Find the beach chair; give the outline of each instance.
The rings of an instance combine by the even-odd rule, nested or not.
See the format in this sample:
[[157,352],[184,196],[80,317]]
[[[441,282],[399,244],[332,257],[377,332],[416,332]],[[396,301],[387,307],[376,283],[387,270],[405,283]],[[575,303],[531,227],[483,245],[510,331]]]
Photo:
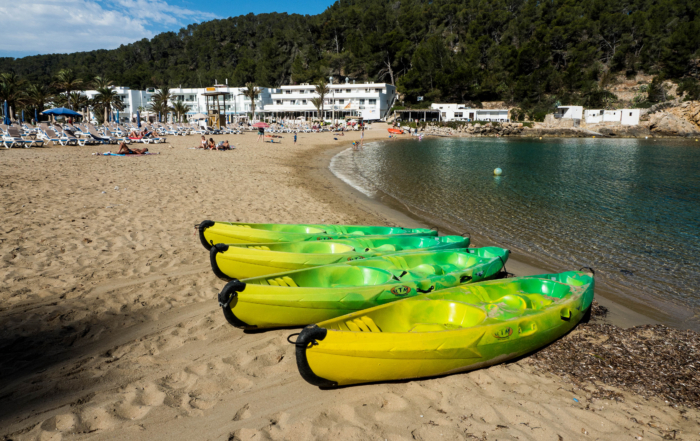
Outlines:
[[46,142],[50,142],[55,145],[57,143],[63,146],[68,145],[68,138],[59,135],[54,129],[55,128],[50,127],[45,122],[40,124],[39,138]]
[[7,149],[9,148],[6,142],[10,142],[14,145],[21,146],[26,148],[35,147],[42,147],[45,143],[40,139],[28,139],[22,136],[22,135],[17,127],[9,127],[7,131],[8,131],[8,135],[3,135],[3,143]]
[[112,137],[105,136],[99,133],[95,127],[91,123],[87,123],[87,128],[90,135],[94,140],[103,144],[117,144],[117,139]]
[[131,143],[131,139],[126,136],[114,136],[110,130],[111,129],[109,129],[105,127],[103,130],[105,134],[105,137],[109,139],[114,139],[118,142],[126,142],[124,143],[129,144]]

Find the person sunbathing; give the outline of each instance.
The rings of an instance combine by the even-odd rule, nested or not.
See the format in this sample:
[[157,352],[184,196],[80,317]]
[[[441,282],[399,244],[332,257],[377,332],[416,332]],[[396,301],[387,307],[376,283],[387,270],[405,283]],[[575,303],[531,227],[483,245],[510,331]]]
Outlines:
[[201,149],[206,149],[208,148],[208,144],[206,139],[204,135],[202,135],[200,145],[196,148]]
[[208,149],[212,150],[216,149],[216,145],[213,139],[214,138],[210,138],[208,144]]
[[132,149],[128,148],[127,144],[123,141],[120,145],[119,150],[116,154],[138,154],[138,155],[147,153],[148,152],[148,148],[138,149],[136,148]]

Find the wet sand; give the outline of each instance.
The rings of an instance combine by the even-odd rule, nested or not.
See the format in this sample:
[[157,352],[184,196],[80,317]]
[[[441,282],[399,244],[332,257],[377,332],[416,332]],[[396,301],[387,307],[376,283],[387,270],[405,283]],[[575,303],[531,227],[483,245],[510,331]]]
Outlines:
[[[0,299],[0,378],[0,435],[13,440],[108,439],[391,439],[610,439],[616,437],[658,437],[672,429],[684,440],[699,436],[700,413],[621,391],[622,400],[591,398],[561,377],[536,371],[526,359],[469,373],[432,379],[324,390],[309,385],[298,375],[293,347],[285,341],[290,330],[245,333],[227,324],[215,300],[223,283],[211,273],[207,254],[195,235],[193,226],[205,219],[300,223],[393,224],[410,226],[416,222],[354,192],[328,172],[330,156],[360,136],[356,132],[337,139],[332,134],[300,134],[297,146],[287,134],[281,144],[255,143],[256,134],[226,136],[238,149],[228,152],[189,150],[198,143],[197,137],[170,137],[168,143],[148,147],[162,154],[144,157],[95,157],[90,154],[110,147],[58,147],[0,151]],[[507,270],[521,274],[542,272],[515,257]],[[386,130],[377,124],[365,139],[384,138]]]

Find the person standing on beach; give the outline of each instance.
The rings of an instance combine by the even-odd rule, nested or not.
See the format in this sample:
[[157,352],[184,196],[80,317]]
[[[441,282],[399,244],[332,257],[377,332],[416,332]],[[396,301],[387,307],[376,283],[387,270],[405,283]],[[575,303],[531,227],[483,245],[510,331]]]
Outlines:
[[297,132],[295,132],[294,135],[294,145],[296,145],[297,141]]
[[264,129],[263,127],[259,127],[258,130],[258,138],[256,142],[258,142],[262,139],[264,142]]

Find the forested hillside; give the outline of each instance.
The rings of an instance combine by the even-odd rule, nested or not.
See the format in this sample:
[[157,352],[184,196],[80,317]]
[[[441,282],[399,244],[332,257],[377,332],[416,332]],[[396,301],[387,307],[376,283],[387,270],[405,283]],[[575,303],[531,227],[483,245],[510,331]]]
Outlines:
[[606,82],[612,72],[630,75],[642,71],[674,80],[699,74],[697,59],[700,46],[700,0],[341,0],[317,16],[277,14],[247,15],[202,23],[114,49],[64,55],[33,56],[20,59],[0,59],[0,72],[12,71],[31,83],[51,83],[59,69],[70,68],[87,81],[95,76],[107,77],[116,84],[137,88],[165,86],[203,87],[228,78],[229,84],[242,85],[251,81],[263,87],[314,81],[332,75],[339,79],[374,80],[397,84],[409,104],[421,95],[428,101],[482,101],[499,99],[529,107],[556,101],[594,105],[606,94]]

